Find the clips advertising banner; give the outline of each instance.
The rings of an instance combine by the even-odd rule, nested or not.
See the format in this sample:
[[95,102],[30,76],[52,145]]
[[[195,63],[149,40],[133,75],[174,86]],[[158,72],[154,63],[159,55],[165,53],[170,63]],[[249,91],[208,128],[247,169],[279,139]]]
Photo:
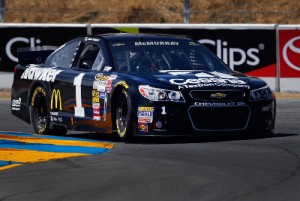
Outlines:
[[23,25],[16,25],[10,26],[6,25],[2,27],[0,25],[0,32],[1,36],[0,45],[0,71],[8,71],[13,72],[14,66],[18,63],[17,54],[17,48],[43,46],[59,46],[76,36],[82,35],[86,35],[87,30],[86,25],[71,26],[63,25],[58,26],[44,25],[33,25],[29,26]]

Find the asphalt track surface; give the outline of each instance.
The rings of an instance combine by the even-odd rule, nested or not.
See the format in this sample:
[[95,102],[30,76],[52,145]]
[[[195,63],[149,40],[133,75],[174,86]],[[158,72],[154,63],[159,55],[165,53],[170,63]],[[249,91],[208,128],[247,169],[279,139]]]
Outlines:
[[[270,137],[258,135],[248,136],[241,134],[206,137],[180,138],[141,138],[129,143],[120,142],[114,137],[103,135],[82,134],[70,131],[67,135],[74,137],[112,141],[116,146],[109,152],[103,154],[53,160],[45,162],[27,164],[13,168],[0,171],[0,201],[15,200],[108,200],[114,201],[123,200],[205,200],[228,201],[234,200],[277,201],[300,201],[300,99],[294,99],[278,100],[276,128],[276,135]],[[32,132],[31,126],[19,120],[10,114],[10,103],[6,100],[0,100],[0,131]]]

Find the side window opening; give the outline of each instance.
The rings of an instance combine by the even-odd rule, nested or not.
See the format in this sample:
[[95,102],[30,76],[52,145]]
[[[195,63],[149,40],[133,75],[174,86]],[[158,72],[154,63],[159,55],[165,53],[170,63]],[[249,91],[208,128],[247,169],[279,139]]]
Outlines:
[[101,71],[103,68],[105,64],[105,62],[102,49],[100,49],[97,56],[96,55],[96,59],[92,67],[92,71],[93,70]]
[[98,45],[94,44],[88,44],[83,50],[81,54],[78,62],[78,66],[77,67],[85,69],[92,69],[93,66],[95,62],[99,51],[100,51],[100,47]]

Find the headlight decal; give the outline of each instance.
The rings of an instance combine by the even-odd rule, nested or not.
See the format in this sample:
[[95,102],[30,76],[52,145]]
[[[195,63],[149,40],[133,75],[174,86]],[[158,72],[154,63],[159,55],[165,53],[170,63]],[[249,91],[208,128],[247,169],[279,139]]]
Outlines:
[[152,87],[148,85],[140,85],[139,87],[139,91],[142,96],[147,99],[151,101],[164,101],[181,102],[185,102],[184,98],[181,92],[179,91],[175,91],[171,90],[163,89]]
[[250,95],[249,100],[252,101],[267,100],[271,100],[272,98],[272,92],[268,85],[265,86],[258,89],[252,90],[250,91]]

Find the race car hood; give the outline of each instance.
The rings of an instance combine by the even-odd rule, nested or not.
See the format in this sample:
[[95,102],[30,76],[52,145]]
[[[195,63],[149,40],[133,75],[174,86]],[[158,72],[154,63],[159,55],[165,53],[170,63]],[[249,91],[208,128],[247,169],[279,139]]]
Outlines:
[[266,84],[263,81],[259,84],[259,79],[253,82],[252,79],[240,73],[233,72],[229,74],[222,73],[218,72],[198,71],[160,71],[156,72],[146,73],[139,74],[140,78],[146,78],[142,80],[147,81],[149,85],[160,87],[164,87],[182,90],[197,89],[203,89],[203,90],[207,89],[211,90],[216,89],[220,90],[221,89],[236,89],[249,90],[253,88],[256,88],[255,85],[261,85],[262,86]]

